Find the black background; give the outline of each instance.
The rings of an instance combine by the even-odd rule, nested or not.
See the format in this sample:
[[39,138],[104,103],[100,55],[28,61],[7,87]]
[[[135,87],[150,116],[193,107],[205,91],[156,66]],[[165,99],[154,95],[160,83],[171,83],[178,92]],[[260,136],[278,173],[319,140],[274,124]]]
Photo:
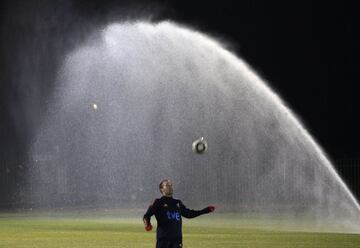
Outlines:
[[202,2],[170,1],[58,0],[52,1],[41,0],[23,1],[1,1],[0,89],[0,208],[10,208],[19,207],[18,192],[23,185],[26,172],[26,152],[28,144],[41,120],[43,108],[52,91],[54,76],[64,53],[78,44],[94,27],[108,22],[139,18],[155,21],[170,19],[200,30],[225,41],[231,50],[250,64],[271,86],[297,115],[327,154],[340,174],[359,200],[360,194],[360,161],[358,141],[360,136],[358,115],[360,108],[357,87],[359,80],[359,19],[355,6],[349,2],[318,4],[309,2],[277,1],[207,1]]

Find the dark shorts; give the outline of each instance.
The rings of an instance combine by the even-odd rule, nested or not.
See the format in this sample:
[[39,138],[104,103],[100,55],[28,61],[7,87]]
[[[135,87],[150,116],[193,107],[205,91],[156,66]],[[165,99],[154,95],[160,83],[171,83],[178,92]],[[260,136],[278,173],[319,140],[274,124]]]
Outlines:
[[182,248],[182,241],[180,240],[175,240],[163,239],[159,239],[156,244],[156,248]]

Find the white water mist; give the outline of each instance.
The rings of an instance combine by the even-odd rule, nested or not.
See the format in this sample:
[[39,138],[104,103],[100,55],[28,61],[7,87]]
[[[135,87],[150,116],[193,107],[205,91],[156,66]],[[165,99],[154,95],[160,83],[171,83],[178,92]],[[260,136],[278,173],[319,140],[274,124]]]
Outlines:
[[[88,206],[145,207],[152,198],[158,196],[157,185],[164,177],[174,179],[175,195],[191,206],[199,206],[210,203],[219,206],[219,211],[244,213],[271,214],[283,213],[292,216],[309,216],[319,222],[326,220],[345,228],[359,228],[359,205],[320,148],[291,112],[271,89],[240,59],[222,47],[220,43],[205,35],[169,22],[153,23],[135,22],[110,25],[92,35],[88,42],[68,55],[59,74],[55,96],[48,109],[47,117],[30,151],[33,163],[31,171],[32,205],[40,207],[75,206]],[[199,137],[205,137],[209,145],[208,152],[200,156],[193,153],[191,145]]]

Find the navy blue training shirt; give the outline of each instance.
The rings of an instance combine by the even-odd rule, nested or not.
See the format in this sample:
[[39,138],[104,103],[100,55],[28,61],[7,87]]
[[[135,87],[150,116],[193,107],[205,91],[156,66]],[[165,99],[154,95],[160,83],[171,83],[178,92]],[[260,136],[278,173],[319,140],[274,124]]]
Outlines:
[[210,211],[208,207],[198,211],[189,209],[179,200],[175,199],[171,197],[166,197],[164,196],[159,199],[155,200],[152,205],[150,205],[144,217],[149,224],[152,215],[155,215],[158,224],[157,227],[157,239],[182,239],[182,216],[186,218],[194,218],[203,214],[210,213]]

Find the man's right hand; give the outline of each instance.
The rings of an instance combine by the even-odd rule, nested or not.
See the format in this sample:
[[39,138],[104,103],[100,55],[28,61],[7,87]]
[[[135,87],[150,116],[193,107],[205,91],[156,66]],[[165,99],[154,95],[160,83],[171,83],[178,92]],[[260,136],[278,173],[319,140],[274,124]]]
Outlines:
[[149,224],[145,226],[145,230],[147,231],[151,231],[153,227],[151,226],[153,225]]
[[143,221],[145,226],[145,230],[147,231],[151,231],[152,230],[152,226],[151,223],[149,223],[144,217]]

